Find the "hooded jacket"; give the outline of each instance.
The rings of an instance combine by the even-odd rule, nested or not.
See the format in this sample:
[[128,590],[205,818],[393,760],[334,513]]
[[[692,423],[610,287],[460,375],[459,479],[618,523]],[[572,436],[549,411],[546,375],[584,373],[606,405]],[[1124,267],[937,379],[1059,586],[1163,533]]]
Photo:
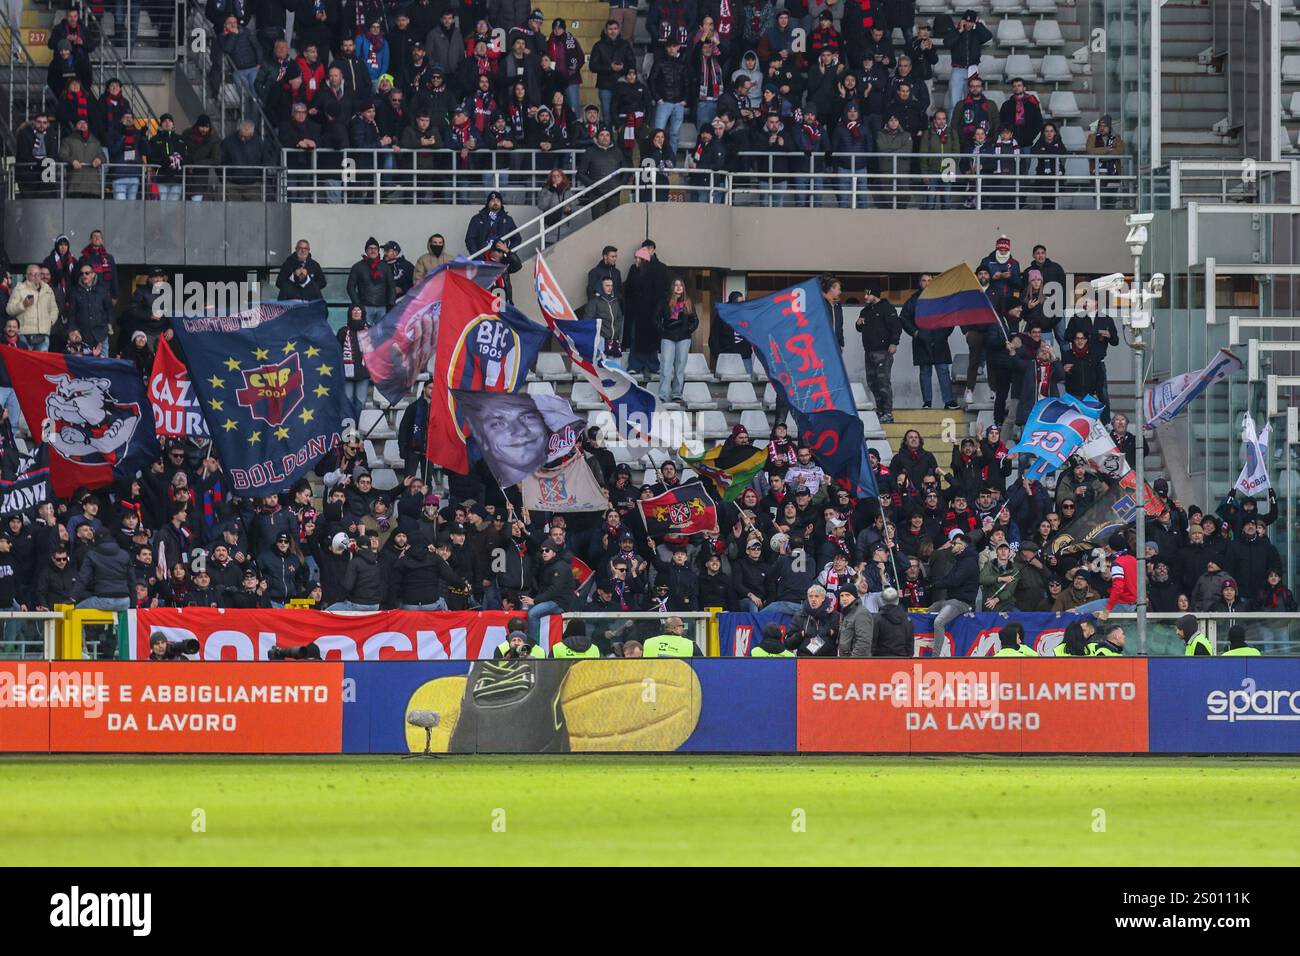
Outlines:
[[95,544],[88,553],[79,571],[74,594],[75,600],[80,601],[88,597],[101,598],[123,598],[131,596],[134,583],[134,576],[129,555],[112,538],[108,538]]
[[884,606],[876,617],[872,656],[881,657],[912,657],[914,652],[914,628],[906,611],[898,603]]
[[343,592],[347,601],[358,604],[379,604],[384,600],[385,590],[381,578],[376,554],[367,548],[359,548],[353,555],[346,568],[343,578]]

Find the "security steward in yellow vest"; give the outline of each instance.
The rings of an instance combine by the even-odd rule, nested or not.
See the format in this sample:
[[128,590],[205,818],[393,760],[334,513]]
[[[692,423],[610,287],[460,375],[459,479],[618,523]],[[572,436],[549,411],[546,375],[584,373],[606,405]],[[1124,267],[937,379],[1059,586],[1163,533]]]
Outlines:
[[1067,626],[1062,640],[1054,649],[1054,656],[1061,657],[1081,657],[1088,656],[1087,643],[1097,631],[1091,619],[1085,617],[1071,623]]
[[786,629],[780,625],[770,623],[764,626],[761,643],[750,650],[749,656],[753,658],[796,657],[794,650],[787,648],[785,641],[786,637]]
[[647,639],[643,645],[643,656],[647,658],[668,657],[686,657],[701,656],[698,648],[694,641],[684,635],[685,626],[681,617],[671,616],[665,622],[665,633]]
[[1122,627],[1117,624],[1112,624],[1107,629],[1102,640],[1090,642],[1087,646],[1089,656],[1100,657],[1114,657],[1123,656],[1126,640],[1126,636]]
[[1018,622],[1013,621],[1004,626],[999,633],[1000,649],[993,655],[997,657],[1039,657],[1034,649],[1023,643],[1023,626]]
[[1230,648],[1221,656],[1244,656],[1255,657],[1262,656],[1258,649],[1247,644],[1244,626],[1238,624],[1231,627],[1228,634]]
[[546,657],[546,653],[540,646],[529,641],[525,633],[521,631],[513,631],[508,634],[507,639],[501,642],[494,651],[494,659],[523,659],[527,658],[542,659]]
[[1179,618],[1175,625],[1175,632],[1178,637],[1185,642],[1185,656],[1215,656],[1215,648],[1206,635],[1199,632],[1199,622],[1194,615],[1188,614]]
[[572,621],[566,626],[564,635],[561,641],[552,646],[550,656],[555,659],[574,659],[599,658],[603,655],[599,649],[593,642],[586,632],[586,628],[581,621]]

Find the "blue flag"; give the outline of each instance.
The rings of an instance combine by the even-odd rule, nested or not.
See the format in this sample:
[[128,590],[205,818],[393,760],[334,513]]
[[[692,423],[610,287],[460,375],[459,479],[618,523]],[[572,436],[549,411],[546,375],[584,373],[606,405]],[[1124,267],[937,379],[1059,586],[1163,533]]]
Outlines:
[[1062,396],[1039,399],[1031,411],[1022,432],[1020,442],[1011,449],[1011,453],[1028,453],[1036,456],[1038,460],[1027,470],[1026,476],[1036,481],[1059,469],[1086,440],[1093,423],[1098,420],[1103,409],[1101,403],[1090,397],[1080,398],[1067,394]]
[[185,355],[205,420],[236,493],[245,496],[283,492],[338,443],[341,421],[352,412],[344,393],[341,345],[329,328],[324,301],[265,303],[252,310],[234,316],[178,318],[173,324]]
[[779,396],[786,397],[794,416],[801,444],[808,446],[828,474],[844,483],[857,498],[879,494],[867,457],[864,433],[831,320],[830,310],[815,280],[809,281],[755,301],[717,306],[720,317],[751,344]]

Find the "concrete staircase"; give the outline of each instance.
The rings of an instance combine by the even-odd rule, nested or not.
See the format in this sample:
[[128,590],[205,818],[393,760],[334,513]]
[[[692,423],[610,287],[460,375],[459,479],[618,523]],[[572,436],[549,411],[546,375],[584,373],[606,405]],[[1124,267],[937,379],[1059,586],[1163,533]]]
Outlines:
[[1163,158],[1235,159],[1241,155],[1237,130],[1216,132],[1213,127],[1229,116],[1229,82],[1223,71],[1224,61],[1209,54],[1213,43],[1212,7],[1204,0],[1170,0],[1162,8],[1161,70]]

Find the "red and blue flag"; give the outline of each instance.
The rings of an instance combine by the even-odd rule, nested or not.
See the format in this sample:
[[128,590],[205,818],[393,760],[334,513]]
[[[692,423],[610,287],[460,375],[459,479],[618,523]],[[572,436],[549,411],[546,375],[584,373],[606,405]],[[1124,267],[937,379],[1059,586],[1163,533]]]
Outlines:
[[785,396],[794,416],[801,444],[807,445],[828,474],[845,484],[856,497],[875,497],[878,493],[867,455],[864,432],[832,324],[830,310],[816,280],[811,280],[755,301],[718,305],[719,316],[752,346],[779,396]]
[[0,351],[29,428],[48,447],[50,483],[56,496],[68,496],[80,488],[95,488],[133,477],[160,455],[150,400],[135,364],[126,360],[59,354],[4,348]]

